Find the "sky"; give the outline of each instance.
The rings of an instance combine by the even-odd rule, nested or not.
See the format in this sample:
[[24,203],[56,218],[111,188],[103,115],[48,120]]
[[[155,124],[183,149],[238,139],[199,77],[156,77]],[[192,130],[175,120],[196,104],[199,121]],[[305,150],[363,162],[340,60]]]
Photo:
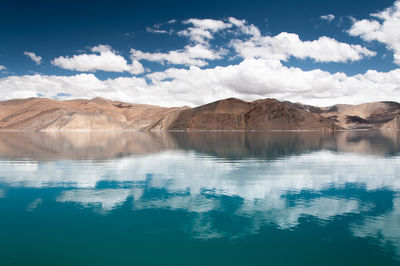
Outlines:
[[44,0],[34,1],[0,0],[0,100],[34,97],[45,97],[63,100],[100,97],[120,101],[167,106],[196,106],[225,98],[234,97],[249,101],[264,98],[272,98],[321,106],[328,106],[338,103],[355,104],[374,101],[400,101],[400,1],[375,0],[369,1],[353,0],[320,1],[313,0],[247,1],[177,1],[125,1],[113,0],[82,1]]

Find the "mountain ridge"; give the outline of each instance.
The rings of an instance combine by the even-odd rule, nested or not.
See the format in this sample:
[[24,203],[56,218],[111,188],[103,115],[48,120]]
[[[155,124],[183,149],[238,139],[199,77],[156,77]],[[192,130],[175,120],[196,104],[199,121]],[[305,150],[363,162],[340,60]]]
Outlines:
[[347,105],[339,104],[327,107],[319,107],[277,100],[272,98],[261,99],[249,102],[235,98],[229,98],[216,101],[197,107],[162,107],[153,105],[129,103],[96,97],[92,99],[57,100],[46,98],[31,98],[0,101],[0,130],[17,131],[68,131],[91,130],[144,130],[148,131],[163,130],[331,130],[354,129],[399,129],[400,104],[396,102],[375,102],[356,105]]

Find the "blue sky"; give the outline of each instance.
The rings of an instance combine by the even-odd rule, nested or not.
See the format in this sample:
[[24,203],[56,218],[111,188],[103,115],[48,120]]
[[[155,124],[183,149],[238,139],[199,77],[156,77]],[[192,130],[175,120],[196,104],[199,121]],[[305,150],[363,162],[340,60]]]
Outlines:
[[257,1],[17,1],[2,0],[0,12],[0,100],[40,96],[60,99],[101,97],[130,102],[157,104],[165,106],[186,105],[195,106],[223,98],[234,97],[250,100],[269,97],[318,105],[330,105],[338,102],[353,103],[382,100],[400,101],[400,2],[387,1]]

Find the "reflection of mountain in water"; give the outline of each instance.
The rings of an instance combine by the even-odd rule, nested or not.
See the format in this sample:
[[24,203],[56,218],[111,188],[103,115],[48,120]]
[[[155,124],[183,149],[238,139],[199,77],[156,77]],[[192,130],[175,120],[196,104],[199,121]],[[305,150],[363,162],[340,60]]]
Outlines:
[[104,132],[0,132],[0,157],[7,158],[23,158],[37,160],[52,160],[75,159],[105,159],[152,153],[157,153],[169,149],[177,148],[174,140],[167,134],[152,132],[130,132],[106,131]]
[[0,132],[0,157],[7,158],[21,158],[39,160],[86,159],[105,159],[162,152],[169,150],[190,150],[218,157],[237,159],[242,158],[254,158],[273,159],[325,149],[341,152],[352,152],[364,154],[391,155],[400,152],[399,132],[391,131],[360,131],[326,132],[306,131],[300,132],[278,131],[262,132],[258,131],[252,132],[230,131],[232,132],[215,131],[213,132]]

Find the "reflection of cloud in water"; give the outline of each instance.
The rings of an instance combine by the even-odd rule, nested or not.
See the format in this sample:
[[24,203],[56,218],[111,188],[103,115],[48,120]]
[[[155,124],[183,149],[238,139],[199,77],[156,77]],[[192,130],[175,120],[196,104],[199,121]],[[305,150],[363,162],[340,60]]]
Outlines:
[[231,212],[227,211],[222,208],[221,195],[216,195],[212,192],[193,195],[181,193],[169,194],[169,197],[160,197],[163,199],[141,198],[134,195],[144,195],[143,188],[136,187],[131,190],[125,189],[76,189],[63,192],[57,199],[58,202],[73,202],[86,207],[94,208],[98,207],[107,212],[122,205],[131,195],[133,199],[133,210],[158,209],[179,210],[183,210],[188,213],[196,214],[193,224],[189,231],[197,238],[207,238],[220,236],[229,236],[229,232],[218,231],[214,227],[212,221],[208,215],[211,211],[222,212],[228,212],[228,214],[238,217],[250,218],[250,224],[242,228],[242,232],[235,233],[236,237],[245,234],[252,234],[257,232],[263,225],[270,224],[274,224],[283,229],[289,229],[299,225],[299,219],[304,216],[312,216],[322,220],[329,220],[339,215],[343,215],[353,213],[357,213],[361,210],[360,203],[356,200],[349,200],[340,198],[328,197],[322,197],[310,200],[304,200],[297,202],[294,206],[288,207],[285,198],[281,198],[280,204],[270,204],[267,199],[254,201],[246,199],[241,203],[237,209]]
[[146,182],[149,186],[162,188],[173,191],[190,189],[190,194],[197,194],[203,189],[213,190],[220,194],[233,195],[249,199],[261,199],[267,197],[271,199],[278,199],[282,195],[290,191],[312,190],[318,191],[328,187],[341,187],[349,183],[356,183],[365,186],[367,190],[386,188],[396,191],[400,189],[400,157],[382,157],[348,154],[337,154],[325,151],[320,151],[309,154],[271,161],[255,160],[243,160],[235,161],[223,160],[205,156],[200,156],[192,152],[171,152],[139,157],[128,157],[100,162],[88,160],[81,161],[39,162],[24,162],[0,161],[0,181],[14,187],[64,187],[93,188],[99,181],[133,182]]
[[251,216],[255,213],[258,213],[264,221],[272,221],[283,229],[291,228],[297,226],[301,217],[304,216],[313,216],[322,220],[328,220],[336,216],[351,213],[358,213],[360,210],[360,203],[356,200],[349,200],[337,198],[323,197],[311,200],[298,202],[295,206],[289,207],[282,204],[282,206],[269,206],[268,202],[261,204],[254,204],[254,202],[246,202],[239,213]]
[[35,210],[41,203],[42,205],[43,200],[40,198],[38,198],[33,201],[34,202],[29,203],[26,209],[26,211],[31,212]]
[[393,200],[393,208],[389,211],[382,215],[378,216],[371,217],[367,217],[359,224],[354,224],[351,229],[353,233],[356,237],[366,238],[367,237],[376,238],[384,248],[390,245],[395,247],[398,256],[400,256],[400,198],[398,197]]
[[[293,228],[299,224],[299,219],[304,216],[311,216],[323,220],[330,220],[338,216],[363,211],[364,206],[356,199],[348,199],[331,196],[317,195],[332,188],[342,189],[349,184],[360,186],[369,191],[381,189],[400,191],[400,158],[353,154],[339,154],[327,151],[320,151],[273,160],[248,159],[234,160],[222,159],[190,151],[169,151],[157,154],[116,158],[104,161],[92,160],[66,161],[0,161],[0,183],[4,183],[9,187],[33,187],[37,188],[56,187],[63,187],[72,189],[63,191],[57,198],[58,202],[74,202],[84,207],[92,207],[107,213],[120,206],[129,199],[133,199],[132,208],[138,210],[153,208],[175,210],[182,210],[194,214],[193,223],[187,230],[195,237],[206,238],[228,236],[230,237],[256,233],[265,224],[272,223],[283,229]],[[248,224],[240,227],[240,231],[226,232],[213,226],[212,211],[225,212],[231,216],[248,218]],[[312,193],[315,197],[308,200],[302,199],[289,204],[287,195],[298,194],[304,191]],[[224,210],[222,197],[241,199],[234,210]],[[166,197],[148,196],[152,190],[162,191]],[[100,186],[103,182],[118,185],[124,188],[109,188]]]
[[71,190],[63,192],[55,201],[62,202],[75,202],[80,204],[86,207],[99,207],[105,211],[109,211],[117,207],[125,201],[129,195],[129,190],[125,189],[99,189],[95,190],[91,189],[81,189],[77,190]]

